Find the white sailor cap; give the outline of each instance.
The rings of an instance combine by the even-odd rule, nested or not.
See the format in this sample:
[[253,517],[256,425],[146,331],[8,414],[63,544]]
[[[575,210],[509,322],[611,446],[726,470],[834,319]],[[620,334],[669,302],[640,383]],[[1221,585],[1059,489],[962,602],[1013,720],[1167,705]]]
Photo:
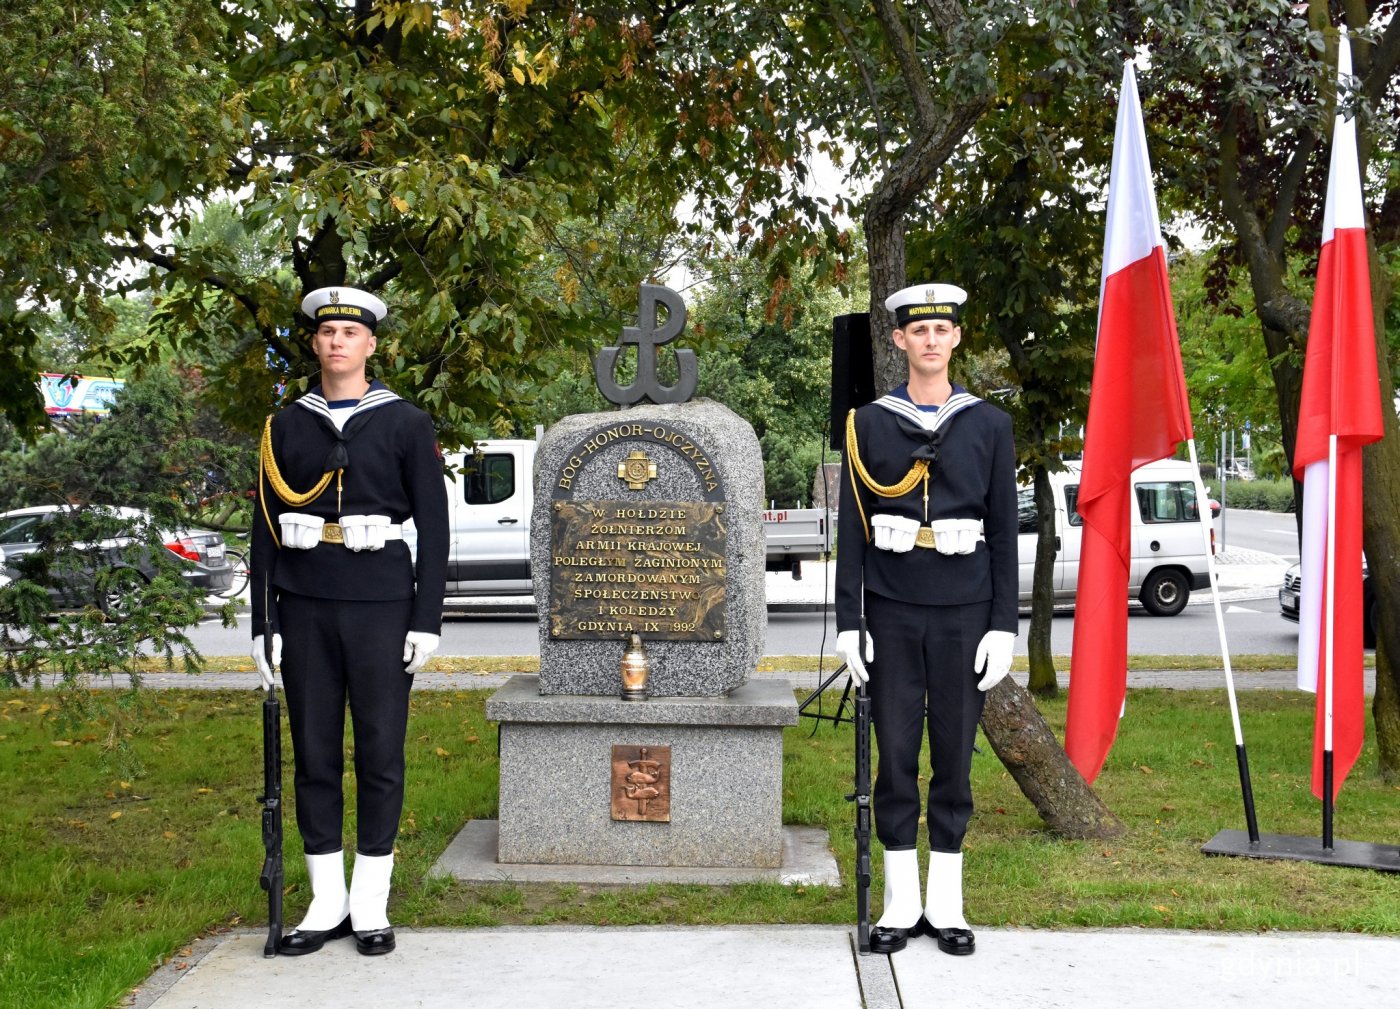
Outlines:
[[927,319],[947,319],[956,322],[960,306],[967,300],[967,293],[961,288],[950,284],[934,283],[911,286],[895,292],[886,299],[884,305],[887,311],[895,312],[898,327],[902,328],[912,321]]
[[316,289],[306,295],[301,304],[301,311],[316,324],[329,320],[347,320],[361,323],[373,331],[388,312],[387,305],[379,298],[369,293],[352,287],[340,286]]

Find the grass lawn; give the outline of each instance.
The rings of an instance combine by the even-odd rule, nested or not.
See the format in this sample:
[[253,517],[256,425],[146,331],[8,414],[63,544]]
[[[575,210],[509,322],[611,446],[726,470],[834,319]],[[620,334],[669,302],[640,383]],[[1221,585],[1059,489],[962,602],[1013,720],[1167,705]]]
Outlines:
[[[104,762],[104,724],[65,722],[57,694],[20,690],[0,697],[0,1006],[107,1007],[202,932],[266,923],[266,904],[256,881],[261,859],[257,794],[261,783],[260,692],[171,690],[122,696],[140,727],[131,751],[144,770],[124,778]],[[1281,862],[1205,857],[1197,849],[1222,827],[1244,827],[1224,691],[1130,690],[1127,714],[1097,789],[1130,830],[1112,843],[1068,842],[1049,836],[984,741],[973,768],[978,807],[967,839],[967,906],[973,924],[1331,930],[1400,935],[1400,875]],[[496,816],[496,734],[483,712],[487,691],[415,693],[408,745],[409,781],[390,915],[398,925],[431,926],[568,923],[847,923],[854,913],[852,888],[755,884],[720,888],[679,885],[620,887],[424,882],[425,872],[466,820]],[[1321,813],[1307,786],[1313,706],[1309,695],[1249,691],[1241,702],[1262,831],[1317,836]],[[784,821],[826,827],[845,880],[852,870],[851,727],[807,724],[786,731],[784,762]],[[1376,778],[1374,748],[1369,744],[1337,804],[1338,838],[1400,843],[1400,789]],[[287,921],[294,926],[310,898],[290,807],[287,822]],[[1056,732],[1063,730],[1064,699],[1041,705]],[[874,905],[882,891],[877,852]],[[291,772],[283,778],[291,807]]]

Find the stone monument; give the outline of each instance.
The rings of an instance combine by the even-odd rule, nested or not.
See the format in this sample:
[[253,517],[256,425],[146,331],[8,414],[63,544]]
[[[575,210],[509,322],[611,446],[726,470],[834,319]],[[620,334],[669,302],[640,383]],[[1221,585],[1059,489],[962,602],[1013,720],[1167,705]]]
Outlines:
[[[765,640],[763,470],[758,440],[750,425],[720,404],[689,400],[698,374],[693,351],[678,351],[677,384],[661,386],[656,373],[656,350],[682,332],[687,312],[679,296],[666,288],[643,284],[638,326],[624,329],[621,346],[602,350],[594,366],[600,390],[622,410],[568,417],[546,432],[537,450],[531,537],[532,568],[540,625],[540,673],[514,677],[487,702],[487,716],[500,723],[499,864],[778,868],[782,862],[782,728],[797,723],[797,705],[786,681],[750,681]],[[617,358],[628,344],[638,347],[637,380],[623,388],[613,379]]]

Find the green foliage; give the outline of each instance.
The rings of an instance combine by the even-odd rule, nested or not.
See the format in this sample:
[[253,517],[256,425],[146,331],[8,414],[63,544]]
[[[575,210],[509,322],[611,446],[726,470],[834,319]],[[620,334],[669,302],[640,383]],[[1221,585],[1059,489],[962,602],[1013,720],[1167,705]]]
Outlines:
[[[24,70],[0,98],[0,115],[17,124],[7,142],[20,155],[4,181],[17,192],[0,246],[0,344],[14,361],[4,409],[20,412],[33,398],[25,384],[39,323],[34,305],[56,304],[64,320],[82,319],[118,366],[199,358],[228,395],[225,419],[252,431],[279,395],[304,392],[316,367],[296,322],[300,296],[312,287],[351,282],[383,293],[393,309],[375,358],[379,378],[435,415],[448,446],[478,429],[510,426],[520,384],[546,378],[547,350],[587,349],[612,329],[641,277],[633,250],[603,248],[581,225],[625,205],[649,224],[670,220],[681,195],[696,192],[697,226],[744,234],[788,253],[771,261],[776,272],[813,244],[794,224],[820,219],[821,207],[783,189],[809,129],[799,108],[776,105],[758,63],[733,56],[777,35],[783,18],[773,11],[690,3],[536,9],[524,2],[427,4],[368,0],[352,5],[308,5],[287,0],[236,0],[226,4],[108,5],[99,15],[62,0],[49,0],[37,44],[17,12],[2,23],[7,65]],[[125,261],[149,268],[120,286],[151,294],[153,316],[141,339],[115,340],[101,304],[106,285]],[[105,79],[82,56],[99,48],[119,88],[103,93],[104,120],[66,119],[73,97],[100,89]],[[62,80],[43,79],[39,112],[29,113],[35,63],[70,68]],[[200,208],[222,198],[230,208],[220,227],[197,224]],[[230,256],[240,228],[255,240],[258,255]],[[43,160],[52,149],[74,154],[53,167]]]
[[[1224,504],[1230,509],[1258,510],[1292,514],[1295,510],[1294,488],[1291,479],[1258,479],[1250,481],[1229,480]],[[1221,501],[1219,480],[1213,478],[1205,481],[1208,493],[1215,501]]]
[[214,480],[240,487],[252,485],[252,457],[247,447],[202,427],[186,388],[176,376],[161,369],[125,386],[106,419],[76,418],[67,429],[44,436],[33,447],[0,454],[0,482],[6,507],[52,504],[64,507],[46,526],[42,549],[12,561],[14,581],[0,590],[0,678],[12,685],[52,673],[68,684],[88,673],[133,673],[144,656],[163,656],[168,664],[197,668],[199,658],[183,631],[203,617],[203,593],[182,578],[182,565],[164,545],[171,531],[185,527]]
[[969,132],[924,201],[926,226],[910,236],[910,276],[950,277],[970,290],[961,354],[1000,348],[1006,365],[998,386],[1014,390],[1003,404],[1015,418],[1019,461],[1027,468],[1060,469],[1062,459],[1077,453],[1092,368],[1103,228],[1097,189],[1106,183],[1111,154],[1114,109],[1102,99],[1121,70],[1106,54],[1064,42],[1055,32],[1073,33],[1081,20],[1095,14],[1047,4],[1044,13],[1050,24],[1010,21],[1001,25],[995,67],[996,103]]
[[1238,449],[1241,433],[1249,423],[1254,456],[1261,461],[1255,468],[1260,474],[1270,471],[1264,461],[1272,460],[1272,470],[1280,474],[1286,470],[1279,433],[1277,396],[1271,384],[1260,380],[1270,370],[1243,268],[1230,269],[1224,283],[1207,283],[1212,256],[1207,252],[1177,256],[1170,266],[1172,292],[1199,456],[1216,459],[1225,433],[1234,430]]
[[700,394],[723,403],[751,423],[761,442],[765,467],[766,499],[788,507],[812,501],[814,475],[827,455],[831,373],[831,319],[854,309],[837,291],[821,283],[810,270],[798,269],[790,281],[775,285],[768,280],[764,264],[732,255],[701,259],[694,268],[707,279],[690,317],[693,343],[702,348]]
[[66,419],[62,428],[28,445],[18,445],[0,455],[0,507],[74,503],[145,508],[161,520],[179,520],[196,509],[212,490],[252,487],[257,464],[250,438],[236,438],[196,407],[204,388],[199,375],[157,368],[127,383],[118,395],[107,418],[80,416]]
[[19,428],[30,433],[42,426],[40,402],[32,384],[38,363],[34,353],[43,321],[40,306],[55,304],[70,318],[82,307],[100,321],[106,274],[122,257],[121,247],[146,230],[160,231],[160,217],[173,207],[177,190],[208,177],[202,169],[206,159],[218,159],[207,143],[219,104],[217,88],[224,75],[210,62],[211,47],[222,33],[218,7],[194,0],[155,4],[117,3],[97,7],[65,0],[6,6],[0,13],[0,59],[7,70],[0,84],[0,212],[7,224],[0,236],[0,401]]

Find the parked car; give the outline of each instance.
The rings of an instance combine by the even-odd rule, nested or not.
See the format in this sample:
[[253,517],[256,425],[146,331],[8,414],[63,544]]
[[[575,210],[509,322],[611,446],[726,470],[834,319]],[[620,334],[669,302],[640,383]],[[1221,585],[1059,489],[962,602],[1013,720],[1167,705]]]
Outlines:
[[[1133,470],[1132,481],[1134,491],[1131,513],[1132,555],[1129,576],[1129,592],[1154,616],[1175,616],[1185,608],[1191,591],[1209,587],[1208,563],[1201,530],[1198,501],[1210,502],[1190,462],[1166,459]],[[1050,474],[1054,502],[1057,551],[1053,580],[1055,600],[1069,602],[1076,596],[1083,522],[1075,507],[1080,481],[1080,462],[1069,462],[1064,471]],[[1033,487],[1021,487],[1018,492],[1020,531],[1018,547],[1020,603],[1030,605],[1037,539],[1037,520]],[[1214,529],[1210,533],[1210,550],[1214,552]]]
[[[1301,576],[1301,565],[1294,563],[1285,573],[1279,592],[1280,613],[1283,618],[1298,623],[1302,581]],[[1366,648],[1376,648],[1377,625],[1379,618],[1379,605],[1365,560],[1363,558],[1363,643]]]
[[[130,550],[133,540],[119,536],[92,543],[74,544],[85,556],[47,587],[57,606],[74,607],[96,604],[106,612],[116,605],[124,591],[138,581],[147,582],[157,573],[155,559]],[[212,593],[228,587],[233,575],[221,535],[207,529],[184,529],[160,534],[164,547],[179,559],[182,576],[188,584]],[[55,517],[63,510],[59,505],[23,508],[0,513],[0,568],[10,580],[18,577],[16,561],[43,548]],[[130,521],[149,520],[149,516],[137,509],[113,508],[113,516]]]

